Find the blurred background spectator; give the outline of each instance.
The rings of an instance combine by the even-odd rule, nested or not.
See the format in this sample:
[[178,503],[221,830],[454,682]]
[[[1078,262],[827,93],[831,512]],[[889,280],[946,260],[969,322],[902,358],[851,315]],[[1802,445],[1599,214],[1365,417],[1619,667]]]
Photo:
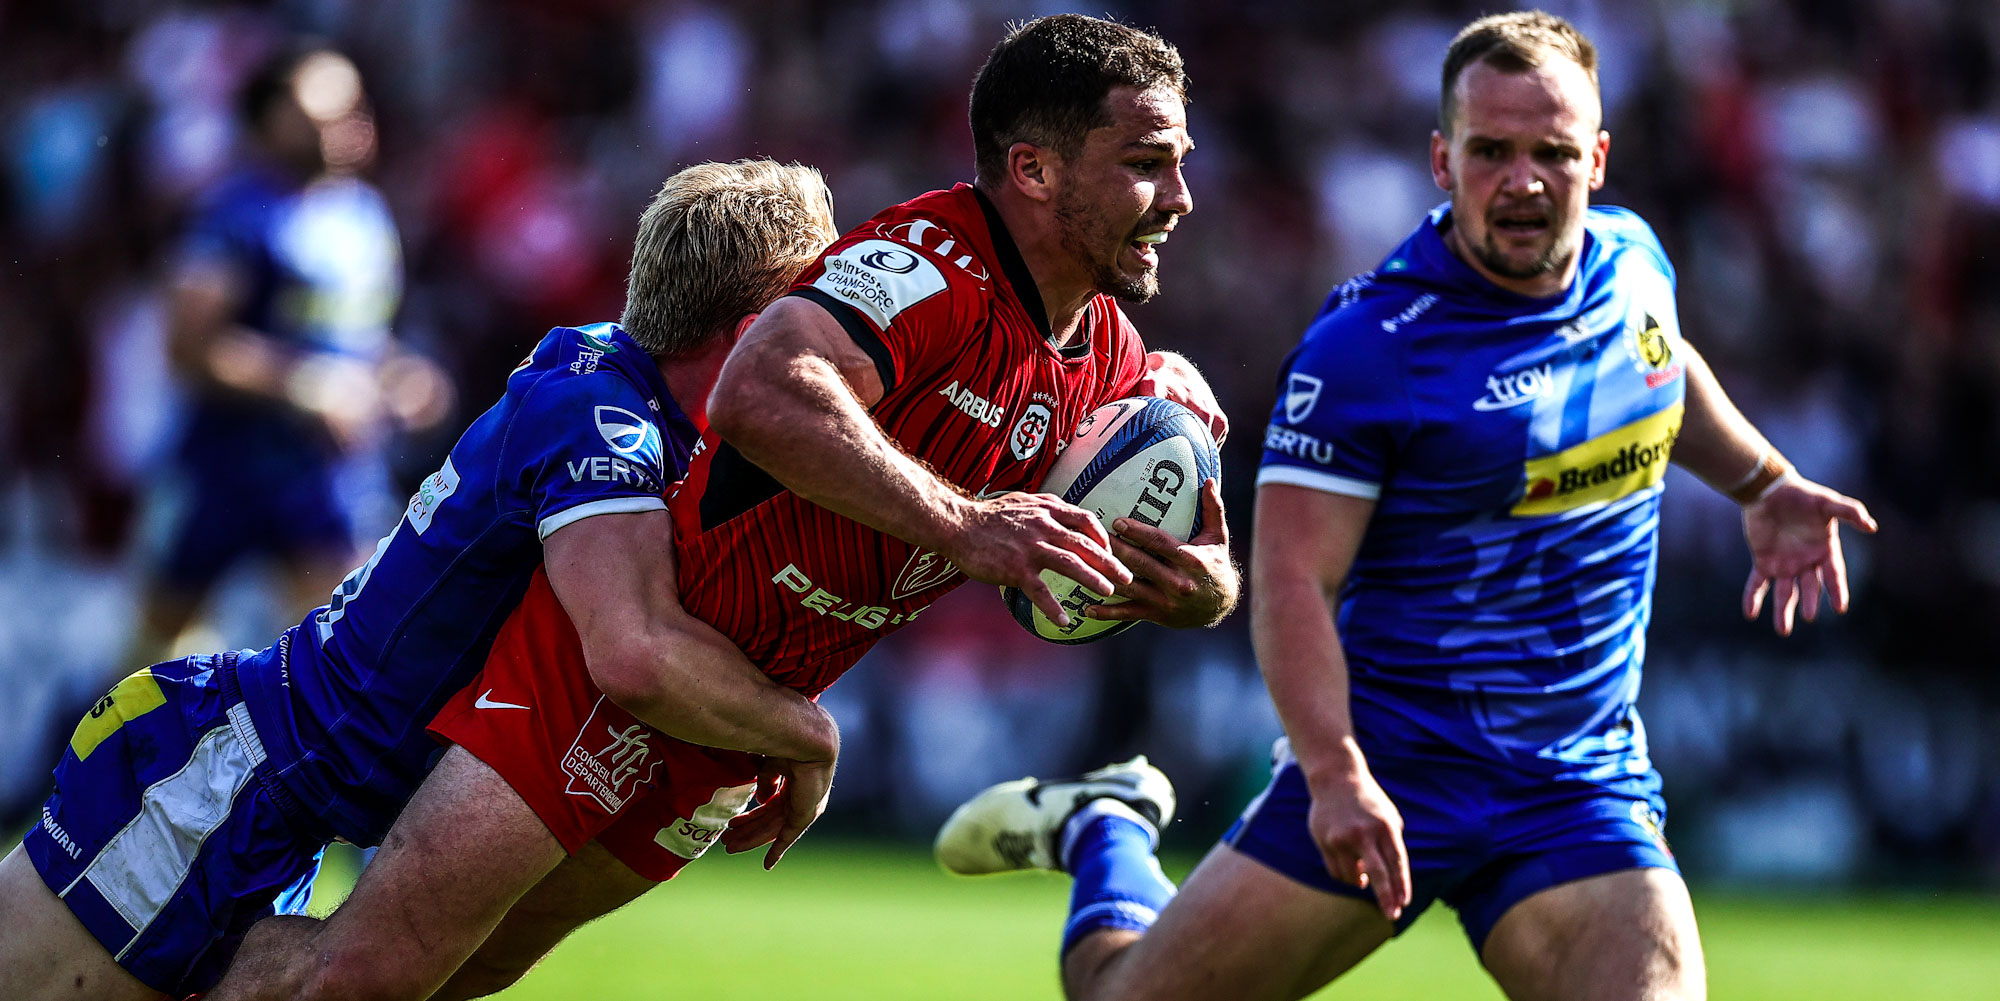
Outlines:
[[[0,805],[39,801],[57,736],[108,677],[131,669],[154,492],[191,407],[169,366],[169,300],[179,239],[246,139],[233,102],[255,68],[309,36],[348,54],[367,83],[380,152],[368,173],[401,233],[402,298],[396,340],[441,364],[463,405],[428,431],[385,432],[380,448],[398,493],[427,472],[547,327],[616,316],[633,220],[661,178],[685,163],[758,154],[819,165],[831,182],[843,228],[890,202],[970,176],[967,82],[1005,22],[1062,5],[976,1],[296,0],[260,5],[75,0],[0,6],[0,502]],[[1548,3],[1598,42],[1613,166],[1601,201],[1634,207],[1654,224],[1679,268],[1682,320],[1745,411],[1813,477],[1866,500],[1883,525],[1876,540],[1848,539],[1856,611],[1781,642],[1736,615],[1746,558],[1733,506],[1673,474],[1643,707],[1674,810],[1668,831],[1698,879],[2000,881],[2000,687],[1988,655],[2000,638],[2000,50],[2000,8],[1984,0],[1579,0]],[[1480,4],[1247,1],[1225,5],[1103,2],[1087,10],[1157,27],[1182,48],[1192,75],[1195,213],[1166,255],[1160,299],[1132,312],[1150,342],[1196,358],[1236,421],[1224,485],[1239,538],[1248,538],[1251,479],[1277,364],[1332,285],[1374,264],[1438,201],[1424,158],[1444,45]],[[1098,646],[1059,649],[1028,639],[977,584],[952,595],[826,696],[850,736],[829,825],[923,836],[959,798],[1000,777],[1067,771],[1145,749],[1181,783],[1187,819],[1171,840],[1202,845],[1259,785],[1276,723],[1251,659],[1244,615],[1202,635],[1140,629]],[[210,616],[211,645],[261,645],[291,615],[276,568],[251,568],[225,584]]]

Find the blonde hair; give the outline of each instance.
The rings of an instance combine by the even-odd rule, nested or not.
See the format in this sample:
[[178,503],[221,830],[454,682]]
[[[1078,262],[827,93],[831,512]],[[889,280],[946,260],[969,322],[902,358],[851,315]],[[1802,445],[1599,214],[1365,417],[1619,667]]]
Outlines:
[[760,311],[784,292],[837,235],[831,216],[831,195],[818,169],[794,163],[782,164],[766,159],[743,159],[728,163],[707,162],[689,167],[670,176],[642,214],[634,247],[621,325],[637,344],[656,356],[670,356],[694,350],[745,315]]
[[1485,16],[1469,24],[1452,40],[1443,65],[1439,120],[1439,130],[1450,137],[1456,101],[1455,86],[1464,69],[1476,62],[1485,62],[1512,74],[1540,67],[1549,56],[1567,59],[1585,69],[1594,91],[1598,88],[1597,55],[1594,46],[1578,29],[1560,17],[1537,10]]

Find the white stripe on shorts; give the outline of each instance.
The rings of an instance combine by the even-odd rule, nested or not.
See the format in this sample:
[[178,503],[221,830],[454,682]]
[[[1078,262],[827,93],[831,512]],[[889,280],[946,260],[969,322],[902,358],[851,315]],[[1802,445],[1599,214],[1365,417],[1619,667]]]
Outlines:
[[169,902],[188,876],[203,842],[228,818],[234,799],[249,783],[254,762],[231,726],[218,726],[205,735],[181,770],[149,787],[143,794],[138,815],[108,842],[82,874],[134,930],[133,936],[113,959],[120,959]]

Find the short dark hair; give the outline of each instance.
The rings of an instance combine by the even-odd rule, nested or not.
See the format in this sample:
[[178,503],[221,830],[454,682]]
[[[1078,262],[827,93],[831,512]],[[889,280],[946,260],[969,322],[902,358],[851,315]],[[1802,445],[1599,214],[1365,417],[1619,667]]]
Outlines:
[[992,184],[1004,173],[1007,151],[1018,141],[1048,147],[1064,158],[1078,154],[1089,130],[1110,124],[1104,98],[1116,87],[1128,86],[1143,90],[1164,85],[1186,102],[1189,82],[1179,52],[1156,33],[1079,14],[1058,14],[1011,25],[1007,35],[995,46],[975,78],[970,101],[970,120],[978,179]]
[[1455,108],[1455,86],[1464,69],[1476,62],[1485,62],[1507,73],[1522,73],[1539,66],[1550,56],[1568,59],[1585,70],[1594,89],[1598,87],[1597,56],[1594,46],[1579,30],[1562,18],[1537,10],[1485,16],[1464,27],[1452,41],[1443,64],[1438,130],[1449,137]]

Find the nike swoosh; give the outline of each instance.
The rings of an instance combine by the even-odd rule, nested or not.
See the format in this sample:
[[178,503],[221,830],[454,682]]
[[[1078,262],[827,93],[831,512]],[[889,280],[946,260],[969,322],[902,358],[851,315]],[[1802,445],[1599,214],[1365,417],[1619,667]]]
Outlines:
[[474,704],[477,709],[509,708],[520,709],[529,709],[526,705],[494,701],[490,697],[493,689],[489,689],[477,698]]

